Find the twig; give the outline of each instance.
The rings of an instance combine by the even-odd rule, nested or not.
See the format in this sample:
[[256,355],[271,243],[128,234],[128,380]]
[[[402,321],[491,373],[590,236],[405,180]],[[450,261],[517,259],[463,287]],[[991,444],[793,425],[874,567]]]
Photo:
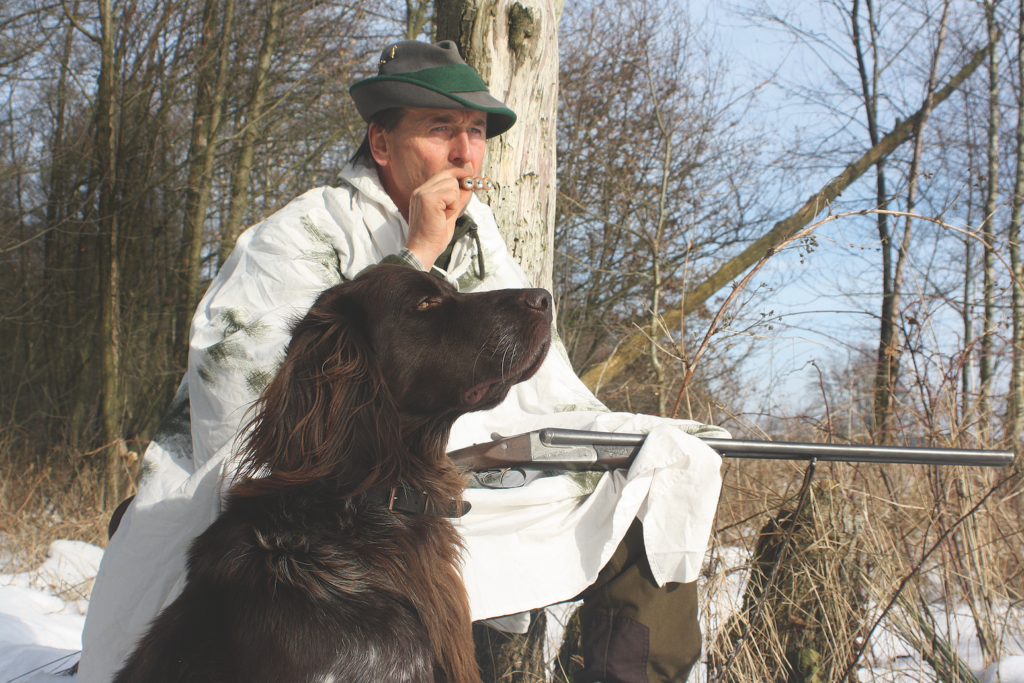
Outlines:
[[62,7],[66,16],[77,29],[91,41],[97,44],[101,44],[102,42],[101,38],[97,36],[82,26],[71,12],[67,5],[66,0],[61,0]]
[[30,489],[22,504],[15,510],[13,514],[16,518],[21,512],[26,506],[43,480],[48,475],[48,471],[44,468],[39,477]]
[[51,226],[20,242],[11,246],[0,249],[0,254],[6,253],[17,250],[32,241],[40,237],[45,235],[55,229],[55,226]]
[[810,364],[814,367],[818,374],[819,386],[823,399],[826,415],[828,435],[828,443],[834,443],[834,432],[832,423],[831,408],[828,399],[828,395],[824,385],[823,374],[815,361],[811,359]]

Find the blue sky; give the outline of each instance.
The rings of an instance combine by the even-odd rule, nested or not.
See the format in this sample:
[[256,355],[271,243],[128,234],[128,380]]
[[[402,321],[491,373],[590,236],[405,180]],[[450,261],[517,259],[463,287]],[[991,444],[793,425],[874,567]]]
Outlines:
[[[705,17],[715,43],[730,60],[731,77],[736,88],[759,86],[757,116],[782,149],[798,140],[808,147],[803,172],[778,181],[776,203],[783,218],[868,147],[862,107],[843,93],[838,80],[855,78],[853,56],[834,7],[827,3],[803,1],[772,2],[770,8],[756,0],[735,3],[714,2],[689,6],[695,19]],[[816,363],[822,369],[844,365],[849,358],[877,348],[881,261],[873,216],[845,219],[822,228],[815,251],[802,257],[796,248],[776,256],[754,280],[764,284],[759,302],[746,310],[755,315],[772,311],[783,319],[763,335],[771,337],[747,368],[747,374],[756,387],[747,400],[747,410],[756,411],[760,403],[776,403],[796,410],[818,392]],[[888,109],[880,113],[880,125],[884,130],[897,116],[916,109],[924,88],[918,74],[894,74],[885,87],[895,95]],[[859,179],[833,207],[837,211],[872,208],[875,176],[872,168]],[[932,336],[948,349],[958,344],[963,331],[954,309],[937,307]],[[800,26],[809,38],[801,41],[778,27],[767,29],[744,15],[757,9],[779,13]],[[922,260],[931,258],[938,243],[930,226],[919,226],[912,252]],[[920,32],[917,50],[889,55],[895,65],[902,61],[919,69],[932,37]],[[969,26],[978,14],[967,4],[957,4],[951,24]],[[889,18],[891,30],[920,23],[921,17],[910,13]],[[958,47],[950,37],[941,75],[960,64],[956,60]],[[907,282],[908,292],[931,290],[932,286],[918,281],[919,273],[910,271]],[[896,167],[889,170],[890,193],[905,182]],[[801,86],[822,91],[817,101],[801,96]],[[950,188],[964,183],[963,178],[945,178]],[[835,36],[834,43],[814,41],[814,37]],[[850,112],[846,120],[829,107]],[[813,145],[821,145],[822,155],[816,158]]]

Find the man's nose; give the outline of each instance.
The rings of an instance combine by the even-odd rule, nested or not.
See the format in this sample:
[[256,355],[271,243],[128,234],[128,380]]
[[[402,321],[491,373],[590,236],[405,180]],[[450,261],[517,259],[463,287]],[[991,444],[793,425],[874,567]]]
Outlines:
[[465,130],[460,130],[451,137],[450,142],[449,161],[454,164],[461,166],[471,158],[469,133]]

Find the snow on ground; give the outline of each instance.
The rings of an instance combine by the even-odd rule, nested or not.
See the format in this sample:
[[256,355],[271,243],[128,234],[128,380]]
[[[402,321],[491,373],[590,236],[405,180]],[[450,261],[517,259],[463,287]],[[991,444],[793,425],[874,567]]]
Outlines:
[[[48,560],[32,571],[14,574],[0,573],[0,683],[73,683],[74,677],[59,674],[76,662],[81,645],[81,633],[88,605],[87,596],[102,556],[102,549],[77,541],[57,541],[50,545]],[[964,660],[981,683],[1024,683],[1024,613],[1018,608],[1004,610],[1008,636],[1003,640],[1008,654],[1000,662],[984,668],[972,617],[966,606],[945,612],[936,607],[936,615],[945,625],[941,634]],[[931,669],[914,650],[892,633],[881,630],[872,640],[871,654],[860,674],[860,680],[881,683],[913,683],[936,680]],[[747,559],[746,551],[736,548],[717,548],[711,582],[702,586],[702,592],[708,594],[706,628],[715,628],[740,606],[746,574],[743,568]],[[560,625],[571,613],[571,604],[552,607],[550,615],[548,652],[553,657],[560,635]],[[707,680],[702,667],[690,677],[694,683]]]
[[81,648],[81,634],[88,605],[87,596],[104,550],[83,542],[62,540],[50,544],[48,560],[32,571],[14,574],[0,574],[0,683],[34,683],[53,680],[69,681],[66,677],[55,678],[52,674],[65,669],[77,661],[77,654]]

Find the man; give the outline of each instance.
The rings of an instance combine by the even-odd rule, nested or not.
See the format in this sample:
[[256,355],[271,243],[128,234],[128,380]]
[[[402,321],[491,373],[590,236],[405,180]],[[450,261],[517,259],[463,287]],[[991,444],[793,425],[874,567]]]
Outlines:
[[[152,618],[181,591],[186,545],[219,513],[221,496],[232,476],[232,449],[248,409],[283,357],[289,323],[304,312],[322,289],[347,279],[378,262],[395,262],[431,271],[469,291],[531,286],[506,249],[489,210],[458,182],[482,171],[486,140],[512,127],[516,114],[490,95],[477,73],[463,62],[454,44],[405,41],[387,47],[381,55],[378,75],[354,84],[350,92],[368,126],[366,139],[336,188],[315,188],[245,233],[205,295],[193,319],[188,373],[146,456],[145,481],[107,550],[93,593],[79,674],[81,683],[105,683]],[[475,619],[495,619],[509,629],[517,613],[584,595],[582,616],[585,666],[576,683],[682,682],[701,652],[694,583],[710,530],[720,484],[717,455],[683,430],[711,437],[723,432],[697,424],[608,412],[574,374],[558,342],[532,380],[515,387],[500,407],[460,418],[452,433],[449,449],[549,426],[651,434],[630,472],[539,477],[520,489],[491,490],[479,480],[466,494],[474,509],[459,522],[467,547],[464,576]]]

